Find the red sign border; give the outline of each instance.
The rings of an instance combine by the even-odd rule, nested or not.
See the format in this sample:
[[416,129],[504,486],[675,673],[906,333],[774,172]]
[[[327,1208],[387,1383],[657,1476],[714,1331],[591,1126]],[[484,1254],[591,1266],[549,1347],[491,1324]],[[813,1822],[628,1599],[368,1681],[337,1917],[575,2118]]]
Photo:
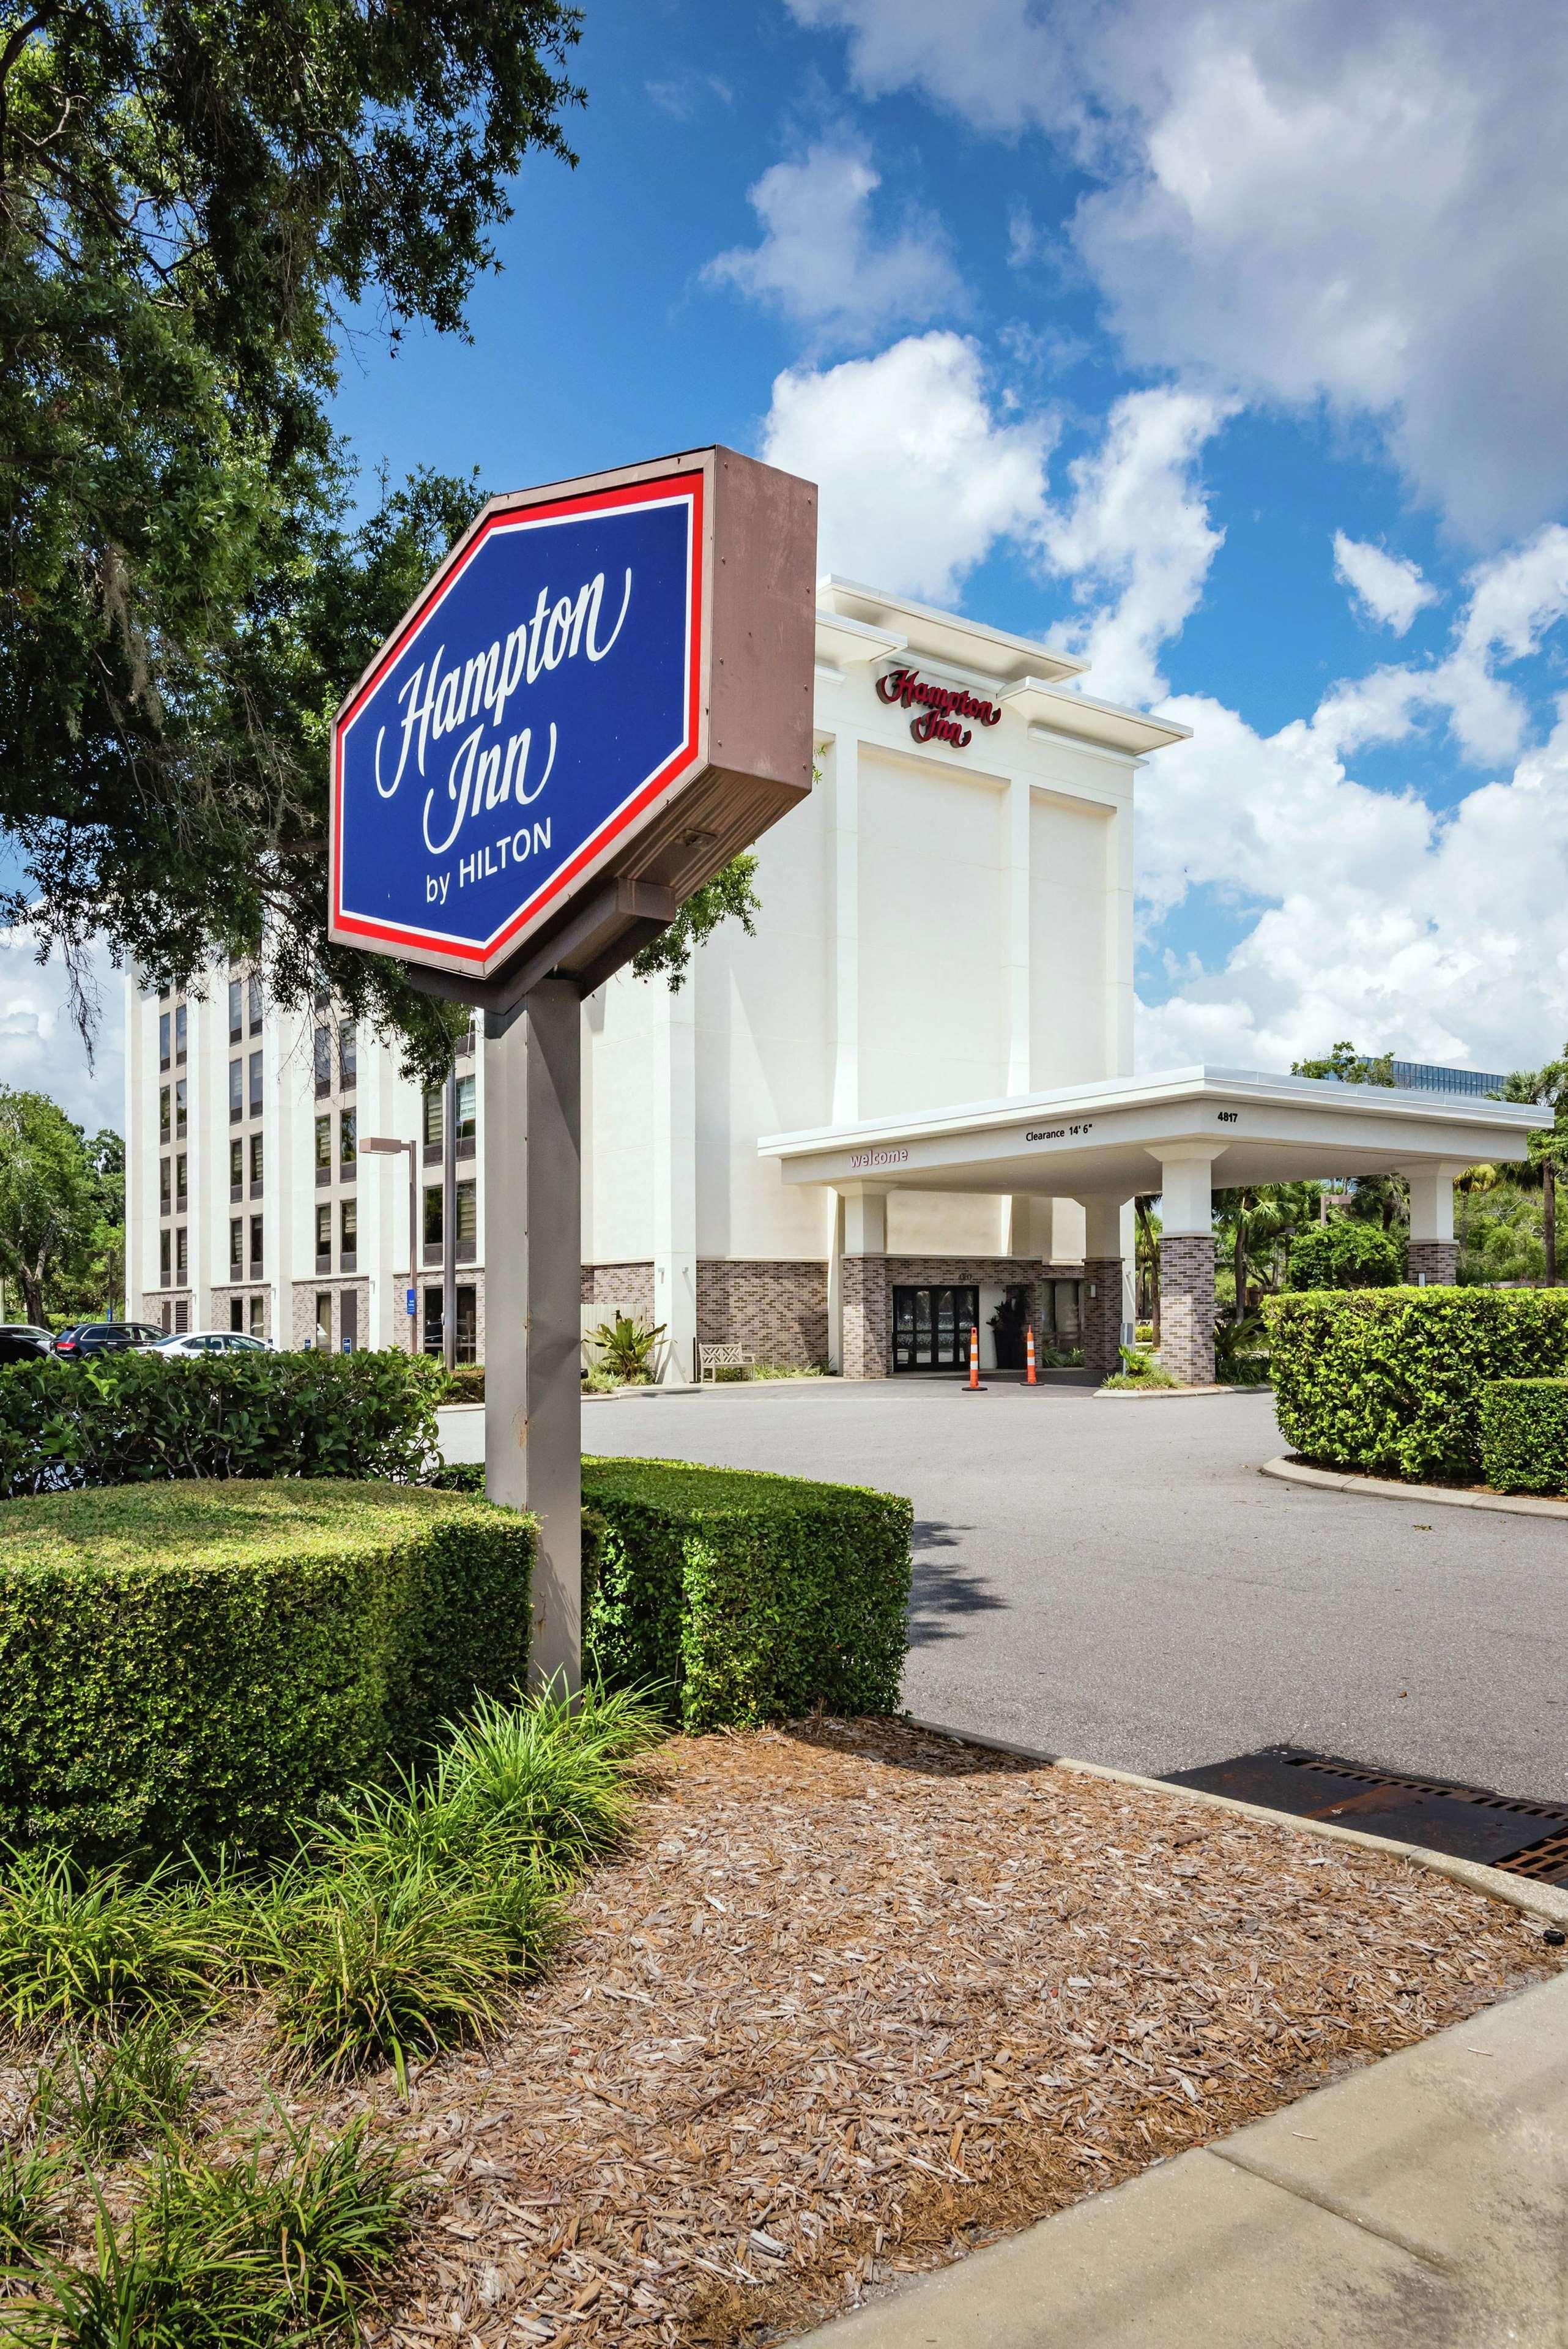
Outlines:
[[[433,957],[482,969],[698,759],[702,695],[701,656],[706,581],[706,478],[701,468],[610,489],[591,490],[570,497],[504,506],[485,517],[384,650],[332,727],[331,926],[334,932],[396,947],[421,960]],[[343,747],[347,731],[410,639],[423,627],[493,530],[668,500],[673,496],[690,498],[690,593],[686,652],[688,686],[686,735],[683,744],[600,825],[598,829],[504,926],[481,947],[349,913],[342,905],[343,867],[342,854]]]

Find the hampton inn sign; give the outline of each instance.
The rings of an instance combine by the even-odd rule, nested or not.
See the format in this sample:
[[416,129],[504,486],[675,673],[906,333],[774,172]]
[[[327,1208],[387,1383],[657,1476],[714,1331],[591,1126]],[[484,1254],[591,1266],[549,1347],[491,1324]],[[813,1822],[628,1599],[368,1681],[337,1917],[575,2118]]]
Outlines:
[[876,691],[883,703],[918,709],[909,730],[917,743],[939,740],[964,748],[973,740],[972,730],[960,722],[967,718],[981,725],[993,726],[999,722],[1002,709],[988,699],[980,699],[965,689],[943,687],[922,678],[915,667],[894,667],[876,680]]

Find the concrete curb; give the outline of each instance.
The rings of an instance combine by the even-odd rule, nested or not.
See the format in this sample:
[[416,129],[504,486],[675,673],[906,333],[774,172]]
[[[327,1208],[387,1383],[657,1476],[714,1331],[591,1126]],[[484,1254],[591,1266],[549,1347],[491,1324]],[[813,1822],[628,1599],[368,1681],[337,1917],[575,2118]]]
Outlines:
[[910,1717],[913,1727],[965,1744],[1042,1763],[1180,1800],[1209,1806],[1317,1837],[1399,1857],[1549,1925],[1568,1930],[1568,1888],[1552,1886],[1447,1854],[1247,1803],[1235,1798],[1073,1758],[1026,1748],[955,1727]]
[[1486,1512],[1548,1517],[1568,1525],[1568,1501],[1535,1496],[1487,1494],[1318,1469],[1284,1454],[1262,1465],[1259,1473],[1264,1476],[1320,1490]]
[[1274,1391],[1271,1385],[1214,1384],[1187,1386],[1114,1389],[1102,1386],[1094,1391],[1097,1398],[1123,1401],[1171,1401],[1197,1396],[1205,1397],[1237,1395],[1272,1394]]

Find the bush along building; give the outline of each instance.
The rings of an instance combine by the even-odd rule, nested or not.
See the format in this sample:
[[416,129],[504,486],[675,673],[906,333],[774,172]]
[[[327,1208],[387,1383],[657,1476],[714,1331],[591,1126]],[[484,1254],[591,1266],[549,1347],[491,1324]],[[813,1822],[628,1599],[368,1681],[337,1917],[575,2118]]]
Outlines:
[[[1131,1324],[1132,1198],[1161,1191],[1164,1358],[1184,1381],[1212,1377],[1212,1185],[1403,1169],[1413,1183],[1412,1275],[1452,1279],[1451,1176],[1478,1158],[1522,1157],[1542,1112],[1467,1095],[1203,1070],[1134,1078],[1132,832],[1136,771],[1185,730],[1094,698],[1077,683],[1083,664],[1035,642],[835,577],[819,584],[815,716],[820,779],[810,799],[758,843],[756,936],[727,924],[698,951],[682,986],[623,971],[583,1002],[583,1315],[588,1327],[621,1313],[661,1327],[660,1375],[691,1379],[703,1344],[735,1344],[755,1360],[861,1378],[960,1371],[975,1328],[985,1370],[1020,1359],[1026,1331],[1108,1370]],[[169,1328],[240,1327],[298,1347],[444,1346],[447,1291],[456,1361],[484,1358],[483,1050],[470,1033],[449,1085],[424,1095],[324,998],[305,1018],[273,1012],[252,972],[215,971],[203,996],[160,998],[130,984],[128,1064],[128,1308]],[[418,1259],[409,1268],[409,1157],[362,1151],[366,1137],[412,1143]]]

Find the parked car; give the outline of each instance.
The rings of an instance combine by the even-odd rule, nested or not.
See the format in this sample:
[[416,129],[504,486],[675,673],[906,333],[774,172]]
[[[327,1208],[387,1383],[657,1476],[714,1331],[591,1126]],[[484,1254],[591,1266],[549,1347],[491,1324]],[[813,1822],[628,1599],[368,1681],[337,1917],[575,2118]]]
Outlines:
[[145,1347],[164,1335],[155,1325],[135,1322],[94,1321],[75,1324],[61,1332],[54,1340],[54,1352],[62,1359],[78,1361],[97,1355]]
[[266,1340],[243,1333],[228,1330],[202,1330],[167,1336],[159,1334],[153,1342],[140,1349],[175,1357],[201,1356],[223,1353],[267,1352],[273,1350]]
[[0,1327],[0,1366],[47,1357],[54,1351],[52,1333],[26,1325]]

